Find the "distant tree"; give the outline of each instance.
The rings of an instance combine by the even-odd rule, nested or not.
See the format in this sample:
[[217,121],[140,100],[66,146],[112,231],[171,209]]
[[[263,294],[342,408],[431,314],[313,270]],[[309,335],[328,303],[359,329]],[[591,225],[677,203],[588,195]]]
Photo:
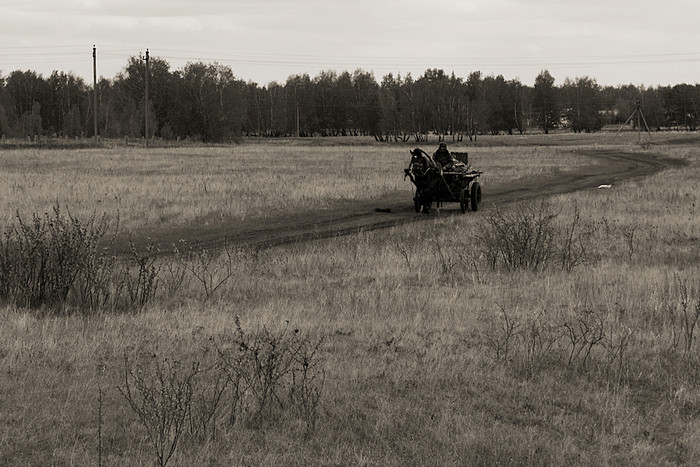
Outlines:
[[513,121],[517,130],[521,135],[523,133],[528,121],[526,110],[529,105],[529,97],[528,88],[521,83],[518,79],[515,79],[507,82],[510,102],[512,105]]
[[289,104],[286,92],[283,86],[276,82],[270,82],[266,89],[263,87],[266,105],[266,131],[269,136],[293,135],[293,122],[288,121],[288,115],[287,108]]
[[355,130],[359,130],[362,135],[375,134],[380,131],[380,125],[382,113],[380,103],[380,88],[372,73],[357,69],[352,76],[352,86],[351,117],[352,125]]
[[18,132],[16,132],[17,135],[22,137],[26,136],[41,135],[43,131],[41,113],[41,107],[40,103],[35,101],[33,104],[31,111],[26,111],[20,116],[17,128]]
[[9,122],[14,122],[17,120],[14,116],[14,106],[5,86],[6,82],[4,77],[0,74],[0,136],[9,136],[13,134],[13,125]]
[[332,121],[332,125],[336,131],[343,135],[357,128],[356,110],[356,102],[355,93],[352,76],[348,71],[343,71],[337,78],[335,84],[335,93],[337,105],[336,105]]
[[[617,117],[616,124],[623,124],[635,110],[637,100],[641,98],[640,88],[632,84],[616,87],[614,108],[617,109]],[[635,129],[638,122],[634,118],[631,123]]]
[[12,128],[9,122],[5,108],[1,103],[0,105],[0,137],[7,136],[12,134]]
[[120,122],[118,116],[120,112],[116,109],[117,103],[117,91],[112,81],[102,77],[97,83],[98,107],[98,133],[104,137],[118,137],[122,136]]
[[685,129],[689,131],[696,131],[698,124],[698,110],[696,100],[699,87],[686,84],[680,84],[674,86],[666,91],[665,99],[667,106],[667,115],[669,125],[681,129]]
[[661,130],[662,125],[665,125],[664,112],[664,108],[665,104],[663,99],[664,89],[668,89],[663,87],[642,89],[642,96],[641,100],[642,110],[644,116],[650,129]]
[[391,72],[383,77],[380,86],[379,100],[381,110],[378,130],[371,134],[377,139],[384,139],[385,135],[395,137],[405,131],[400,122],[400,111],[399,104],[401,88],[401,83],[400,78],[395,78]]
[[573,81],[567,78],[564,83],[560,91],[560,97],[564,112],[572,131],[577,132],[585,131],[586,132],[599,131],[602,127],[602,119],[600,113],[600,88],[595,79],[587,77],[580,77]]
[[554,79],[548,70],[544,70],[535,78],[533,97],[533,105],[535,113],[535,119],[539,127],[548,135],[549,130],[555,128],[558,120],[558,115],[556,101],[556,90],[554,86]]
[[290,76],[286,82],[285,87],[290,105],[288,109],[290,121],[296,126],[296,117],[298,109],[300,136],[311,136],[318,131],[319,125],[316,114],[315,97],[314,99],[315,89],[312,80],[308,74]]
[[90,96],[88,96],[88,90],[83,79],[72,74],[54,71],[47,81],[51,98],[45,113],[49,132],[59,134],[66,134],[70,136],[80,136],[84,131],[83,122],[88,113],[90,107]]
[[19,123],[15,127],[19,133],[18,136],[26,136],[30,134],[42,134],[44,128],[49,126],[44,124],[49,119],[44,117],[42,112],[46,112],[50,106],[51,97],[48,86],[46,82],[41,75],[31,70],[25,71],[12,71],[6,80],[6,89],[10,99],[14,105],[14,114]]
[[[149,118],[149,130],[159,134],[160,130],[166,122],[169,122],[172,117],[172,109],[175,105],[174,99],[176,95],[177,85],[173,82],[176,78],[170,71],[170,66],[168,62],[160,58],[152,56],[149,59]],[[126,105],[126,100],[130,101],[140,112],[144,111],[145,99],[145,79],[146,71],[145,62],[141,57],[131,56],[123,71],[117,75],[114,84],[119,90],[118,94],[122,105],[130,109],[132,105]],[[130,115],[122,114],[122,121],[127,122],[132,119]],[[141,136],[145,130],[145,124],[140,131]],[[126,125],[131,127],[130,123]]]
[[486,127],[491,134],[497,134],[503,131],[512,134],[512,130],[517,127],[516,114],[514,107],[514,86],[512,82],[506,82],[502,74],[495,77],[491,76],[486,77],[483,84],[485,91],[485,101]]
[[421,92],[422,102],[421,101],[422,112],[425,117],[426,128],[434,131],[443,136],[448,133],[451,119],[450,110],[450,102],[453,98],[450,85],[449,78],[442,69],[427,69],[423,75],[416,81],[416,85]]
[[225,141],[233,139],[238,135],[247,117],[247,108],[245,96],[246,88],[245,83],[235,78],[230,67],[217,64],[197,63],[187,63],[182,73],[181,78],[180,94],[178,96],[178,104],[182,111],[183,118],[181,122],[187,123],[177,128],[186,135],[200,137],[205,141]]
[[467,129],[470,140],[476,141],[477,136],[481,131],[487,127],[486,118],[487,118],[486,91],[480,70],[469,74],[466,82],[468,105]]
[[400,81],[399,102],[401,125],[404,131],[409,134],[418,135],[422,133],[422,125],[423,123],[418,105],[418,98],[414,79],[410,72]]

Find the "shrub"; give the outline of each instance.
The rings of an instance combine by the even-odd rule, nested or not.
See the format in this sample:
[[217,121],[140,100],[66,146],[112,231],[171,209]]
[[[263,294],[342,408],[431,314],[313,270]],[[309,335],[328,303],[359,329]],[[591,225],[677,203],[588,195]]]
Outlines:
[[173,455],[180,439],[185,431],[187,418],[190,413],[193,396],[193,381],[199,371],[199,363],[194,363],[190,366],[166,358],[162,360],[154,355],[150,366],[143,366],[138,363],[133,367],[126,353],[124,359],[124,385],[118,389],[145,428],[148,438],[154,449],[160,466],[165,466]]
[[492,269],[502,267],[509,270],[526,269],[536,271],[542,270],[558,262],[564,270],[570,271],[585,259],[588,248],[588,233],[583,231],[578,207],[574,206],[574,214],[570,223],[563,225],[559,219],[560,213],[553,211],[549,205],[543,201],[536,208],[531,205],[519,205],[509,212],[497,210],[486,218],[486,224],[477,238],[479,245]]
[[87,307],[103,303],[105,299],[105,272],[108,276],[115,263],[98,247],[108,228],[106,216],[98,217],[94,214],[84,223],[70,215],[64,216],[57,204],[53,209],[53,215],[46,214],[42,217],[34,214],[31,221],[26,223],[17,212],[17,224],[6,231],[0,242],[0,296],[16,306],[34,308],[45,306],[52,308],[64,307],[71,292],[76,290],[78,296],[85,300]]
[[489,319],[482,333],[483,341],[493,350],[495,360],[523,373],[528,379],[546,366],[552,365],[571,370],[590,371],[599,371],[619,383],[621,377],[625,372],[627,351],[633,331],[608,311],[575,307],[567,312],[555,312],[545,309],[524,313],[499,305],[500,311]]
[[205,342],[214,342],[214,350],[208,344],[183,358],[167,357],[142,352],[131,358],[125,352],[123,380],[118,390],[141,423],[154,450],[159,466],[167,465],[181,443],[201,443],[216,436],[221,429],[233,429],[242,424],[246,428],[263,428],[277,422],[285,415],[296,417],[306,425],[306,438],[313,433],[318,417],[325,376],[318,353],[323,339],[315,340],[288,326],[277,332],[266,330],[251,334],[244,333],[237,316],[235,333],[216,337],[208,336]]
[[290,408],[299,415],[306,425],[308,436],[315,427],[324,382],[325,374],[321,367],[322,361],[317,354],[323,340],[313,341],[308,335],[304,336],[298,329],[290,330],[288,326],[276,333],[264,329],[256,334],[244,334],[237,317],[236,319],[237,332],[233,339],[227,339],[226,347],[220,346],[218,352],[231,384],[230,403],[231,413],[229,418],[231,425],[243,417],[251,426],[261,427],[268,421],[274,421],[280,413]]
[[131,309],[140,309],[154,297],[158,287],[158,275],[160,271],[160,266],[156,266],[158,254],[157,248],[153,245],[147,246],[145,255],[140,255],[130,240],[131,256],[136,266],[132,269],[126,264],[121,273],[121,280],[120,284],[124,284],[126,291],[125,297],[126,305]]
[[[151,246],[143,257],[132,247],[132,256],[137,266],[133,267],[127,262],[120,262],[109,252],[118,231],[118,216],[113,228],[106,214],[99,217],[94,213],[84,222],[74,217],[69,212],[64,215],[57,203],[51,215],[47,213],[42,216],[33,213],[31,222],[27,222],[17,213],[17,223],[8,229],[0,239],[0,299],[19,307],[64,311],[68,305],[84,311],[141,307],[154,297],[158,284],[157,277],[159,270],[155,265],[157,251]],[[113,236],[106,237],[109,230],[113,230]]]

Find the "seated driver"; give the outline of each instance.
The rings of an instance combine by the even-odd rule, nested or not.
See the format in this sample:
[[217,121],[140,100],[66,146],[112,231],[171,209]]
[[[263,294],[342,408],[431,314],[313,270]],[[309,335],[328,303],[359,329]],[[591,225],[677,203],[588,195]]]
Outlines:
[[455,160],[448,150],[445,142],[441,142],[437,151],[433,154],[433,159],[441,165],[445,170],[449,170],[453,169],[456,161]]
[[448,151],[446,143],[441,142],[437,151],[433,154],[433,159],[440,164],[445,171],[450,172],[467,172],[468,168],[466,164],[458,160]]

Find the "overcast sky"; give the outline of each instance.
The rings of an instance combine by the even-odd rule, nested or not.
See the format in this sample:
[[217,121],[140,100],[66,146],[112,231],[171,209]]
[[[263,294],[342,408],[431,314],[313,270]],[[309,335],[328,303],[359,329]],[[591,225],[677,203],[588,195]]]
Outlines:
[[113,79],[126,65],[128,57],[150,50],[151,55],[169,61],[172,70],[181,68],[189,61],[217,62],[230,66],[237,77],[264,85],[272,81],[284,82],[290,75],[308,73],[313,77],[321,70],[373,71],[378,82],[386,73],[419,76],[428,68],[440,68],[464,77],[473,71],[519,79],[530,86],[541,69],[548,69],[560,85],[566,77],[591,76],[601,85],[640,84],[650,86],[700,82],[700,0],[247,0],[0,0],[0,73],[5,76],[14,70],[35,70],[48,77],[53,70],[72,72],[92,83],[92,45],[97,47],[98,75]]

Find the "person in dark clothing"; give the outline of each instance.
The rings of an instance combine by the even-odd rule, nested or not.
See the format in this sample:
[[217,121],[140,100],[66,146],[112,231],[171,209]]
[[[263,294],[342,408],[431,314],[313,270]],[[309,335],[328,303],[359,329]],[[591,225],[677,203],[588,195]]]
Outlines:
[[441,142],[437,151],[433,154],[433,159],[441,165],[443,169],[448,170],[454,166],[455,161],[453,157],[450,153],[445,142]]

